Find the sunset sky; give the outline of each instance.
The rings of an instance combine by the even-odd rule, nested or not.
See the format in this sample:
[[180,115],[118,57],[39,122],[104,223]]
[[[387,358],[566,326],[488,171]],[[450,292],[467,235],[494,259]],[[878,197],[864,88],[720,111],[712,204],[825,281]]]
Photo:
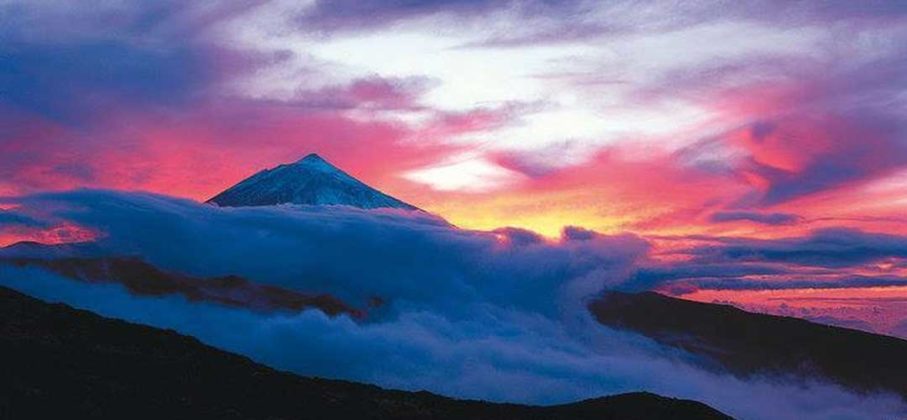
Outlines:
[[[468,229],[489,230],[509,226],[533,230],[557,242],[565,225],[611,234],[635,233],[651,244],[646,261],[634,275],[652,288],[704,301],[731,301],[753,309],[816,318],[907,337],[907,5],[896,1],[707,1],[638,3],[633,1],[338,0],[324,1],[149,2],[134,0],[78,2],[0,0],[0,195],[8,198],[84,187],[146,191],[203,201],[255,172],[317,153],[362,181]],[[0,202],[0,246],[26,239],[63,241],[81,238],[77,227],[39,224]]]

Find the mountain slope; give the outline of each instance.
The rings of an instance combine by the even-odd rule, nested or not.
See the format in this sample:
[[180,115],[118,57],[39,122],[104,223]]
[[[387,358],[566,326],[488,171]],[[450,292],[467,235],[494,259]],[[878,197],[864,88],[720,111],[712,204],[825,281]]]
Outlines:
[[0,254],[0,267],[6,265],[22,268],[40,268],[73,280],[88,283],[119,283],[135,295],[154,296],[180,295],[191,301],[203,301],[260,311],[300,311],[307,308],[317,308],[329,315],[347,314],[355,318],[363,318],[365,313],[350,306],[335,297],[325,294],[307,294],[277,286],[255,283],[238,276],[196,277],[161,269],[136,257],[108,257],[86,258],[73,257],[53,258],[8,258]]
[[689,301],[670,297],[652,292],[634,294],[617,292],[609,292],[589,304],[589,308],[598,321],[607,326],[635,331],[664,344],[674,346],[705,357],[725,369],[742,376],[767,373],[772,374],[792,374],[807,378],[825,378],[859,391],[888,390],[907,398],[907,341],[891,337],[838,327],[817,324],[801,319],[752,313],[730,306]]
[[545,418],[648,419],[723,419],[727,417],[701,403],[662,397],[647,393],[626,394],[559,406],[541,407],[456,400],[424,392],[391,391],[372,386],[342,381],[306,378],[273,370],[240,356],[221,351],[177,333],[106,318],[58,304],[48,304],[6,288],[0,288],[0,344],[4,357],[0,359],[0,418],[80,418],[113,419],[131,418],[218,419],[313,419],[336,418],[383,419],[541,419]]
[[417,211],[416,207],[385,194],[365,184],[329,163],[316,154],[311,154],[294,163],[281,165],[274,168],[261,171],[235,185],[207,201],[222,207],[265,206],[284,204],[319,205],[343,205],[367,209],[382,208],[397,208]]

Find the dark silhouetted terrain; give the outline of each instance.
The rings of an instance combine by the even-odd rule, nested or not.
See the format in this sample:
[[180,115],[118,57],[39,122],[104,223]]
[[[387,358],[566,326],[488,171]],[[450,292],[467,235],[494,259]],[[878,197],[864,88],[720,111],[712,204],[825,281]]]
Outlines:
[[634,294],[610,291],[588,306],[600,323],[611,327],[635,331],[664,344],[674,346],[705,357],[733,373],[744,376],[763,373],[790,374],[806,377],[824,378],[859,391],[888,390],[907,397],[907,341],[845,328],[822,325],[796,318],[750,313],[731,306],[696,302],[674,298],[651,292]]
[[90,283],[119,283],[136,295],[156,296],[167,295],[180,295],[191,301],[206,301],[230,306],[263,311],[281,310],[298,311],[308,308],[317,308],[331,316],[344,313],[356,318],[362,318],[364,313],[327,294],[305,294],[276,286],[257,284],[237,276],[202,278],[185,275],[160,269],[140,259],[131,257],[109,257],[87,258],[67,257],[50,259],[40,258],[0,258],[0,264],[8,264],[19,267],[33,267],[45,269],[73,280]]
[[647,393],[635,393],[595,399],[562,406],[540,407],[455,400],[424,392],[389,391],[373,386],[341,381],[305,378],[267,368],[246,358],[209,347],[192,338],[172,332],[105,318],[60,304],[48,304],[5,288],[0,288],[0,345],[2,349],[2,383],[0,387],[0,418],[18,419],[39,418],[88,418],[233,419],[246,418],[269,419],[387,418],[400,419],[547,419],[551,418],[608,419],[718,419],[727,417],[701,403],[662,397]]

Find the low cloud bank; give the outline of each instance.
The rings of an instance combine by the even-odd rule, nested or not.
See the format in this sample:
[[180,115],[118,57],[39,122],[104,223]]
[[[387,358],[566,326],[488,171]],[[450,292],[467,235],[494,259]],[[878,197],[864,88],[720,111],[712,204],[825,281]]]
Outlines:
[[176,296],[156,298],[134,296],[118,285],[90,285],[73,282],[40,269],[0,266],[0,283],[47,300],[60,301],[110,316],[180,331],[222,348],[243,354],[270,365],[302,374],[355,380],[410,390],[424,389],[452,396],[533,403],[558,403],[618,392],[641,390],[702,401],[740,418],[856,418],[893,416],[906,412],[898,397],[856,395],[831,385],[757,378],[747,381],[700,370],[691,355],[661,347],[641,337],[607,329],[594,322],[583,307],[585,299],[607,288],[625,287],[635,267],[646,258],[650,244],[633,235],[607,236],[573,227],[558,242],[547,241],[529,232],[513,229],[484,232],[459,230],[427,215],[394,211],[364,211],[339,207],[323,208],[289,207],[224,209],[158,195],[97,191],[77,191],[19,198],[17,212],[27,215],[52,212],[53,217],[100,232],[96,252],[136,255],[160,267],[201,276],[236,275],[305,292],[329,293],[347,301],[364,302],[377,296],[387,302],[363,323],[345,316],[329,317],[316,310],[265,314],[186,300]]

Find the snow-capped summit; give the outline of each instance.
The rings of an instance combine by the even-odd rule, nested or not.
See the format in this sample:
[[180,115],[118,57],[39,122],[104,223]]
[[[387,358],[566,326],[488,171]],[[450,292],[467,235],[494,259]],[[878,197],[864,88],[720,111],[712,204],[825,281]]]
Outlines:
[[309,166],[312,168],[316,168],[320,170],[331,171],[338,171],[340,170],[329,163],[316,153],[311,153],[298,160],[295,164],[304,164]]
[[379,208],[396,208],[412,210],[418,210],[416,207],[385,194],[361,182],[314,153],[308,155],[294,163],[280,165],[274,168],[261,171],[235,185],[212,198],[207,202],[226,207],[263,206],[286,204],[323,205],[343,205],[368,209]]

